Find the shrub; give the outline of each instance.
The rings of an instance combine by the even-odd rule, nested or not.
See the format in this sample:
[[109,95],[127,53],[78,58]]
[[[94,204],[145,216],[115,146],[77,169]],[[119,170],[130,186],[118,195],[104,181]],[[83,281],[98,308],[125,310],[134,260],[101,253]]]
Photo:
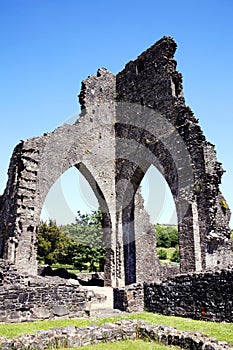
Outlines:
[[223,212],[226,216],[227,211],[229,211],[229,209],[228,205],[223,197],[222,199],[221,197],[220,204]]
[[167,251],[165,249],[161,248],[158,250],[158,255],[159,259],[163,260],[167,259]]
[[177,245],[172,255],[170,260],[172,261],[170,262],[180,262],[180,259],[179,248]]

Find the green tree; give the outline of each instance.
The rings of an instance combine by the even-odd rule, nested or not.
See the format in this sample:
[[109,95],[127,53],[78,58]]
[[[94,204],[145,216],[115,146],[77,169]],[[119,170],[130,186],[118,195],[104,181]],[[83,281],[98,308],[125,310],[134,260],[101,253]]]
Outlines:
[[78,210],[76,219],[76,223],[69,224],[61,227],[62,231],[67,235],[69,235],[71,239],[81,244],[93,247],[103,247],[104,245],[103,233],[102,224],[102,215],[100,211],[94,211],[90,214],[82,214]]
[[169,248],[171,246],[170,239],[169,235],[167,231],[167,226],[161,225],[156,225],[156,231],[157,247]]
[[170,241],[170,245],[171,247],[175,247],[177,246],[179,242],[178,235],[178,231],[177,227],[173,226],[167,226],[167,232],[169,236]]
[[43,262],[47,264],[51,264],[59,262],[65,254],[67,245],[70,240],[70,238],[62,232],[61,228],[57,226],[55,221],[50,220],[48,224],[45,222],[41,222],[38,232],[38,258],[39,262]]
[[68,258],[77,269],[81,271],[86,270],[91,272],[96,271],[103,271],[105,259],[105,253],[104,238],[102,226],[102,213],[99,211],[94,211],[90,214],[82,214],[79,210],[77,213],[76,223],[68,225],[62,227],[63,232],[71,237],[71,241],[68,245],[67,250]]
[[161,247],[166,248],[175,247],[178,243],[178,231],[176,226],[172,226],[162,225],[157,224],[155,227],[156,231],[157,247]]

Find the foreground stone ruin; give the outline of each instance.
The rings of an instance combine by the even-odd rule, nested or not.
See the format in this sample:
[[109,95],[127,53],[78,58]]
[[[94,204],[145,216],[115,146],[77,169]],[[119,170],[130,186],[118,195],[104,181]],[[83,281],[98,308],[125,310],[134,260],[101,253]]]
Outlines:
[[144,284],[135,284],[121,288],[114,288],[114,307],[123,311],[132,312],[141,312],[145,309],[147,311],[172,316],[186,317],[199,320],[222,322],[229,322],[233,323],[233,297],[232,293],[233,287],[233,269],[226,269],[199,273],[181,274],[158,283]]
[[77,280],[73,279],[67,279],[56,277],[48,277],[34,276],[26,274],[19,274],[13,265],[0,260],[0,322],[16,322],[31,321],[47,319],[86,317],[88,316],[87,300],[90,296],[93,303],[97,303],[100,307],[105,300],[104,295],[90,291],[81,286]]
[[219,341],[213,338],[210,338],[197,332],[180,331],[174,328],[163,326],[152,325],[141,321],[131,321],[127,320],[114,323],[105,324],[102,326],[93,325],[87,328],[77,328],[73,326],[70,326],[64,329],[54,329],[47,331],[41,331],[33,335],[23,335],[12,339],[8,339],[5,337],[0,337],[0,346],[5,350],[17,349],[21,350],[46,349],[50,348],[55,349],[63,347],[78,347],[100,343],[113,342],[127,340],[136,340],[141,339],[145,341],[160,343],[167,345],[179,346],[181,348],[185,349],[208,350],[212,350],[233,349],[228,343]]
[[[20,142],[16,147],[11,158],[6,189],[0,199],[0,256],[1,260],[0,279],[0,322],[53,317],[57,307],[72,316],[83,315],[86,301],[86,292],[79,286],[62,281],[51,283],[37,277],[37,252],[36,243],[41,211],[48,192],[57,179],[70,167],[75,166],[86,178],[97,198],[102,212],[106,252],[104,284],[116,288],[117,304],[124,303],[127,287],[145,283],[152,286],[141,293],[151,311],[166,313],[180,314],[180,306],[175,302],[168,307],[165,300],[168,294],[174,296],[178,292],[180,304],[185,303],[184,295],[193,295],[194,290],[184,283],[187,292],[181,293],[181,281],[187,281],[194,286],[200,275],[200,284],[205,291],[206,299],[213,296],[206,291],[213,282],[218,290],[232,279],[232,270],[227,270],[232,261],[233,249],[229,228],[230,210],[219,188],[224,170],[216,158],[215,147],[206,140],[196,118],[184,100],[181,75],[176,69],[175,53],[177,45],[171,37],[164,37],[134,60],[129,62],[116,76],[103,68],[99,69],[96,76],[90,76],[83,82],[79,98],[83,112],[73,125],[64,124],[52,132]],[[173,196],[177,212],[180,254],[180,265],[165,267],[160,264],[156,250],[155,230],[145,209],[140,190],[140,183],[150,166],[155,166],[165,178]],[[232,320],[232,304],[222,307],[222,295],[208,316],[218,320]],[[224,278],[216,278],[216,270],[228,271]],[[205,306],[197,304],[208,315],[208,302]],[[231,303],[233,302],[230,293],[226,292]],[[132,304],[137,308],[137,301],[133,300]],[[37,309],[42,302],[44,309]]]

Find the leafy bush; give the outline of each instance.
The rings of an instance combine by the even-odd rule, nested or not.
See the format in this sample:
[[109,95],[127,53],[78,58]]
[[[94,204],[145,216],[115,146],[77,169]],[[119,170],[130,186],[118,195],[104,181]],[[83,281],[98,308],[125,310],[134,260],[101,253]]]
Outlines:
[[225,199],[222,197],[220,201],[220,204],[223,212],[226,216],[227,211],[229,211],[229,208],[227,203]]
[[169,248],[171,245],[169,236],[165,228],[162,227],[157,225],[156,230],[157,246],[158,247],[160,247]]
[[160,248],[159,250],[158,248],[158,255],[159,259],[163,260],[167,259],[167,252],[164,248]]
[[170,260],[172,261],[170,262],[180,262],[180,257],[179,248],[177,245],[176,248],[172,255]]
[[178,231],[176,227],[168,227],[168,233],[170,240],[170,245],[171,247],[175,247],[177,246],[179,242],[178,235]]

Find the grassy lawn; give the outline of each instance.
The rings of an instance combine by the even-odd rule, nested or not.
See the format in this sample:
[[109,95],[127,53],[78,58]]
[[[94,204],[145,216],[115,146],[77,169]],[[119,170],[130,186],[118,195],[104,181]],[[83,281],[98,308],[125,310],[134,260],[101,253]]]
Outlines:
[[91,350],[130,350],[130,349],[134,350],[142,350],[140,349],[147,350],[155,350],[153,349],[160,350],[180,350],[180,348],[172,346],[166,346],[161,344],[145,342],[141,340],[134,340],[136,341],[130,340],[126,340],[128,341],[124,341],[113,343],[106,343],[95,345],[76,348],[64,348],[59,350],[72,350],[76,349]]
[[67,269],[68,272],[76,274],[80,272],[80,271],[76,269],[73,265],[65,264],[52,264],[52,268],[54,269],[63,268]]
[[226,341],[233,344],[233,324],[227,323],[219,323],[193,320],[185,318],[159,315],[145,312],[140,314],[131,314],[119,317],[120,316],[115,317],[99,319],[94,318],[86,319],[62,320],[47,321],[27,322],[11,324],[0,323],[0,336],[6,336],[11,337],[26,333],[30,334],[35,333],[39,330],[45,330],[53,328],[62,328],[71,325],[81,328],[94,323],[98,325],[108,322],[112,322],[123,319],[134,319],[143,320],[149,323],[156,324],[165,325],[183,330],[197,331],[209,336],[214,337],[221,341]]
[[167,252],[167,258],[170,260],[172,256],[173,252],[174,254],[175,248],[173,247],[169,248],[165,248]]

